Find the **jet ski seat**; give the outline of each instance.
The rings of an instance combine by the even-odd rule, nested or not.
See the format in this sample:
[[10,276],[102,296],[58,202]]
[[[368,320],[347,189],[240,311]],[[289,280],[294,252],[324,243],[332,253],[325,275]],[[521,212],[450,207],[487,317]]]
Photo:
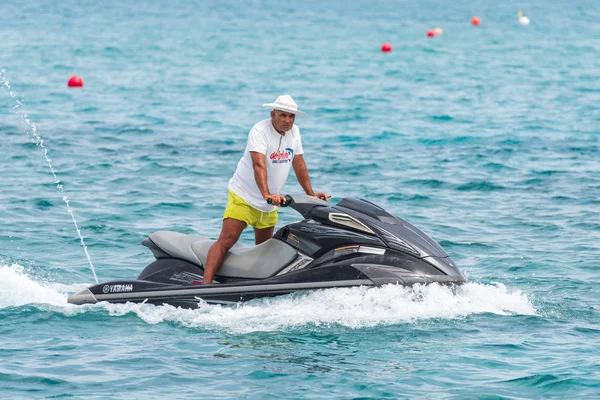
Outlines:
[[[274,275],[294,260],[297,256],[297,251],[289,245],[277,239],[272,238],[256,246],[248,246],[238,243],[230,249],[224,260],[223,264],[216,274],[217,276],[246,278],[253,279],[263,279]],[[214,241],[207,239],[197,241],[192,244],[192,249],[202,262],[204,266],[208,252]]]
[[158,231],[151,234],[149,238],[153,243],[169,255],[176,258],[179,258],[197,265],[201,264],[201,262],[191,248],[193,242],[206,239],[206,238],[196,234],[188,235],[176,232],[166,231]]
[[[277,239],[272,238],[256,246],[248,246],[238,242],[233,246],[225,257],[222,267],[218,270],[216,275],[225,277],[255,279],[263,279],[274,275],[294,260],[297,256],[297,251],[289,245]],[[204,265],[208,252],[214,241],[199,235],[187,235],[176,232],[161,231],[150,234],[150,240],[169,255],[200,265]]]

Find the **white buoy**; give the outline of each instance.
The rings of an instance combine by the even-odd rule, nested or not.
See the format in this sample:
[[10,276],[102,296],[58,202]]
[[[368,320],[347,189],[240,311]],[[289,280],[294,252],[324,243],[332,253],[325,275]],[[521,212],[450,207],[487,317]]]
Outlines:
[[526,16],[520,16],[518,20],[519,24],[523,26],[526,26],[530,24],[530,19]]

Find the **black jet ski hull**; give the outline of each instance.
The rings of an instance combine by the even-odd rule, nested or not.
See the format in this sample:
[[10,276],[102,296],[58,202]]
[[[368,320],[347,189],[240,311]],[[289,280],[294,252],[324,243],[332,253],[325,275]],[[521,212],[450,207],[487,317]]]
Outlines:
[[286,225],[277,231],[273,237],[254,247],[233,247],[226,256],[223,264],[216,274],[216,283],[201,286],[208,252],[214,241],[198,236],[166,231],[155,232],[141,242],[154,253],[155,260],[146,267],[135,280],[112,281],[95,285],[69,297],[68,301],[73,304],[143,302],[194,308],[203,302],[225,304],[283,295],[300,291],[359,286],[376,287],[388,284],[407,285],[436,283],[450,285],[460,285],[467,280],[441,246],[413,225],[364,200],[346,198],[333,206],[322,200],[303,195],[287,195],[286,204],[300,213],[304,220]]
[[[116,281],[94,286],[69,297],[68,302],[74,304],[92,304],[104,301],[112,303],[147,303],[159,305],[168,304],[176,307],[191,308],[196,308],[202,301],[213,304],[228,304],[247,301],[258,298],[279,296],[305,290],[314,290],[338,287],[367,286],[374,286],[370,280],[355,280],[351,281],[321,282],[286,284],[253,284],[232,286],[228,285],[206,285],[163,287],[138,291],[133,291],[133,287],[146,286],[152,282],[136,281]],[[96,293],[104,287],[126,288],[132,288],[131,292],[111,293]]]
[[159,305],[168,304],[177,307],[196,308],[202,301],[213,304],[228,304],[247,301],[259,298],[279,296],[301,291],[362,286],[367,287],[376,287],[388,284],[407,286],[436,283],[447,285],[458,285],[467,282],[463,275],[453,276],[438,275],[420,276],[403,269],[389,267],[378,264],[360,263],[345,269],[346,273],[340,274],[338,265],[335,277],[331,275],[333,268],[320,268],[319,272],[312,271],[311,276],[320,280],[295,282],[287,275],[259,281],[242,281],[234,283],[222,283],[210,285],[177,285],[138,280],[111,281],[93,286],[69,297],[68,302],[74,304],[92,304],[100,302],[121,303],[146,303]]

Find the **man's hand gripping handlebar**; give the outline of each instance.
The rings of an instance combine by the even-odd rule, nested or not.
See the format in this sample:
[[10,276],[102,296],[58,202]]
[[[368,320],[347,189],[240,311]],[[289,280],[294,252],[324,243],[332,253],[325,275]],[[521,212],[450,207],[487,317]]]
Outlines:
[[284,207],[288,206],[291,202],[291,197],[287,196],[283,196],[276,194],[274,195],[268,195],[266,199],[267,203],[275,206]]

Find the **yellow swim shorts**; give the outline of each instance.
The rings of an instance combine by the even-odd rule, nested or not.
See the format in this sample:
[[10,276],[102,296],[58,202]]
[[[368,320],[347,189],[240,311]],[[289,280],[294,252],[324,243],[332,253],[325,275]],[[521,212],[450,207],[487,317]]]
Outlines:
[[246,224],[258,229],[262,229],[275,226],[278,220],[278,211],[276,210],[269,212],[263,212],[251,206],[240,197],[230,190],[228,192],[228,202],[222,219],[230,218],[245,222]]

